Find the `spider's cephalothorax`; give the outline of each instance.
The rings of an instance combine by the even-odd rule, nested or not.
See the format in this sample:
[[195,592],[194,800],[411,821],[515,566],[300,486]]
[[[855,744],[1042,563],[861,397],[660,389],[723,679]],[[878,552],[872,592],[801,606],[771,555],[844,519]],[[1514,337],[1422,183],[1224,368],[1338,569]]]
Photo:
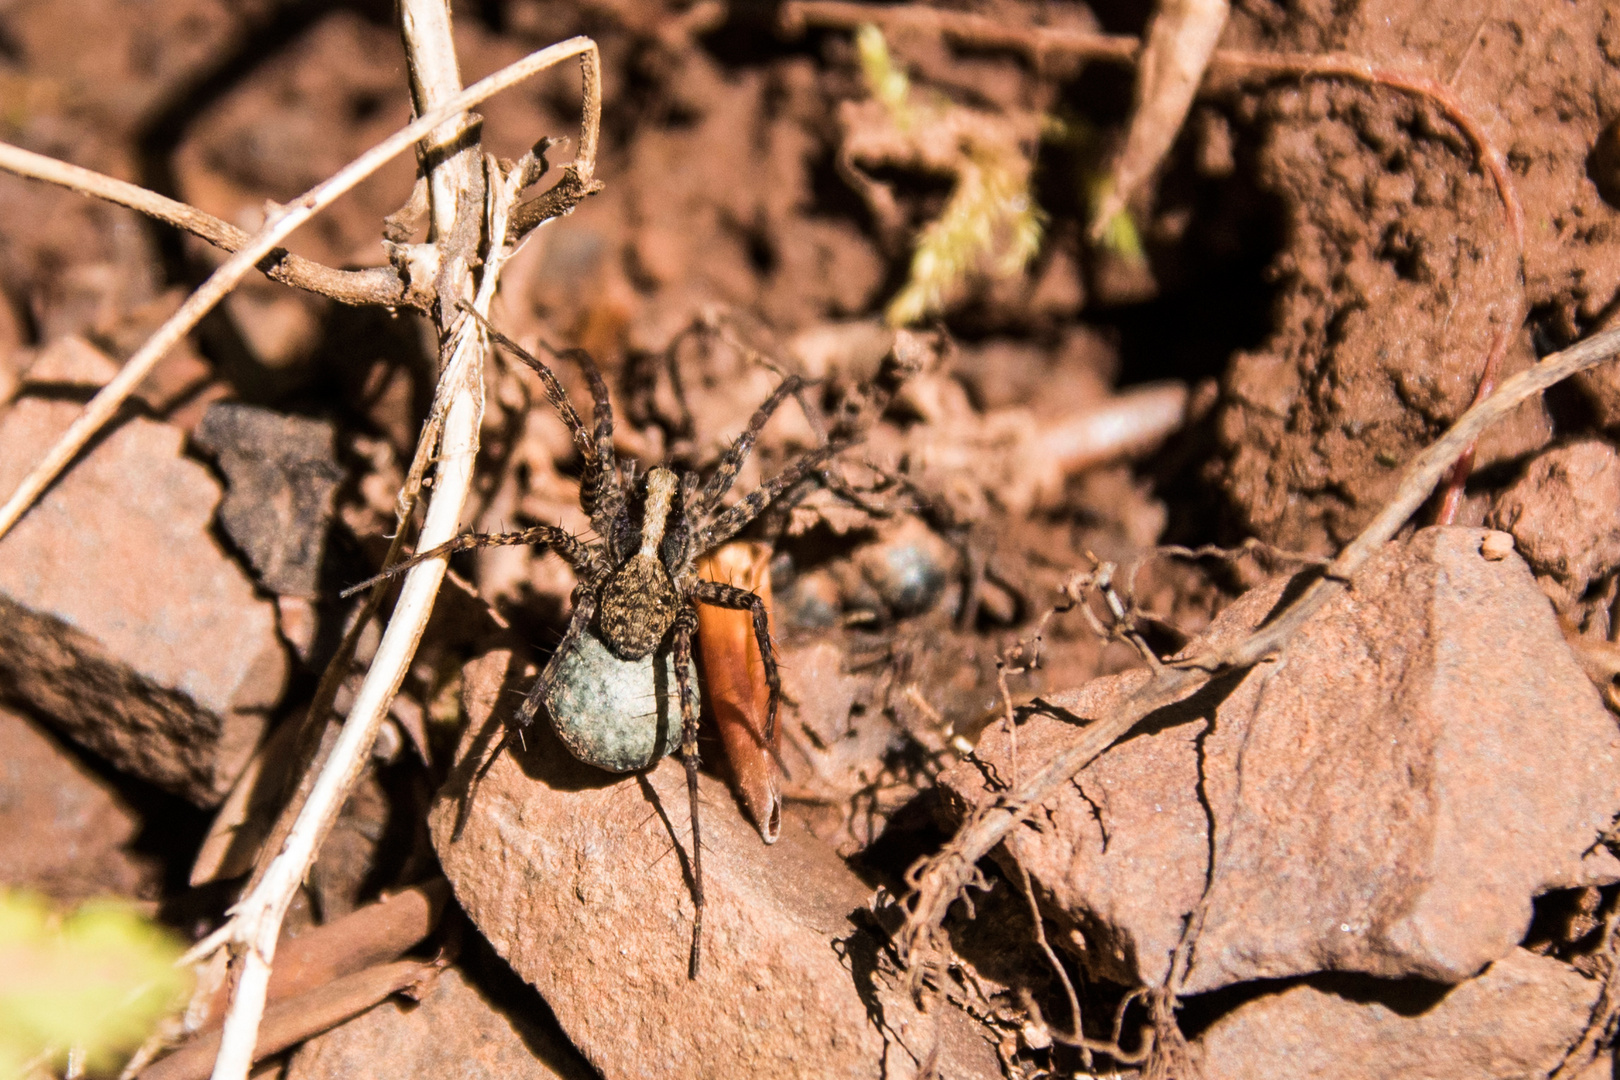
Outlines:
[[626,660],[637,660],[650,654],[664,639],[674,621],[680,603],[673,576],[682,570],[677,560],[672,567],[663,560],[667,527],[679,496],[679,483],[673,471],[659,466],[647,473],[641,494],[641,516],[638,548],[613,570],[599,592],[599,626],[602,640],[615,654]]
[[598,539],[587,544],[558,527],[541,525],[511,534],[467,534],[413,557],[388,572],[395,573],[423,560],[473,548],[513,544],[547,546],[569,562],[577,576],[573,611],[564,637],[514,717],[518,731],[528,727],[544,704],[562,741],[580,760],[618,773],[647,768],[673,748],[667,708],[671,666],[680,707],[680,750],[687,774],[692,823],[695,915],[690,973],[697,976],[703,902],[697,794],[697,697],[691,662],[698,603],[750,611],[769,692],[764,742],[772,746],[780,696],[779,678],[763,601],[751,591],[697,577],[696,559],[735,536],[779,495],[815,475],[822,464],[848,443],[832,442],[805,453],[761,487],[728,508],[720,506],[771,414],[803,384],[789,376],[755,412],[744,432],[730,445],[707,481],[659,465],[637,478],[633,462],[620,464],[612,447],[613,421],[606,385],[591,358],[580,349],[560,352],[579,364],[592,390],[595,424],[588,430],[551,369],[485,323],[485,329],[539,375],[548,397],[571,432],[582,460],[581,499]]

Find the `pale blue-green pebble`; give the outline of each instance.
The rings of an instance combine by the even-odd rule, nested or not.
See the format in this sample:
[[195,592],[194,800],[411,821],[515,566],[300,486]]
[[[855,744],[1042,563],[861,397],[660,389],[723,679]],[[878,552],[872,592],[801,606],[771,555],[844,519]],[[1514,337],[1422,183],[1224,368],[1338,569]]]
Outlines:
[[[555,731],[573,755],[583,762],[613,772],[630,772],[645,769],[680,746],[681,716],[672,648],[632,662],[619,658],[592,634],[587,633],[559,663],[545,700]],[[696,677],[692,682],[695,710],[701,704]],[[663,678],[656,678],[661,665]]]

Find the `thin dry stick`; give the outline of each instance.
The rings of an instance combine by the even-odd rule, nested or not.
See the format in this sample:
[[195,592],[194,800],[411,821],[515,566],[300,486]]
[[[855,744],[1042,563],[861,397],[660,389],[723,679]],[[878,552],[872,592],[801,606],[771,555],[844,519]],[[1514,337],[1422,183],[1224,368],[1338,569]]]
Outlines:
[[[293,749],[289,775],[298,775],[300,779],[261,845],[254,869],[243,892],[252,892],[262,880],[276,854],[280,852],[325,759],[319,753],[337,694],[349,671],[361,634],[377,613],[388,590],[388,582],[378,582],[340,641],[338,648],[327,664],[303,719]],[[385,567],[398,561],[405,545],[407,530],[398,527],[383,560]],[[415,506],[414,500],[403,518],[408,519]]]
[[1420,453],[1409,466],[1393,499],[1376,518],[1279,617],[1230,648],[1207,651],[1157,669],[1146,682],[1080,731],[1078,739],[1017,788],[977,810],[940,854],[920,863],[907,874],[916,894],[909,917],[898,938],[912,971],[913,988],[919,988],[945,946],[940,929],[949,907],[973,878],[976,865],[1042,802],[1131,730],[1143,717],[1187,698],[1219,673],[1247,669],[1275,654],[1304,622],[1340,593],[1366,561],[1389,541],[1433,493],[1437,484],[1483,430],[1523,402],[1564,379],[1620,354],[1620,329],[1600,334],[1540,361],[1536,366],[1505,381],[1495,393],[1469,410],[1438,441]]
[[[442,558],[422,563],[407,574],[395,610],[349,715],[284,844],[256,888],[237,904],[229,921],[187,955],[191,962],[229,944],[241,960],[213,1074],[215,1080],[243,1080],[250,1068],[280,925],[287,909],[364,763],[379,725],[404,676],[426,624],[447,563]],[[477,323],[460,315],[452,305],[440,303],[442,370],[433,410],[411,471],[414,477],[436,456],[435,491],[421,533],[420,544],[436,546],[454,536],[470,485],[482,410],[482,361],[486,346]],[[461,292],[458,276],[467,273],[476,253],[452,249],[457,240],[477,244],[480,235],[498,238],[484,255],[484,269],[473,307],[487,312],[502,263],[512,252],[504,246],[510,206],[521,186],[520,168],[498,177],[493,204],[468,199],[472,178],[430,192],[466,213],[489,217],[489,230],[467,229],[461,216],[434,217],[445,265],[462,264],[441,275],[437,285],[442,299]],[[542,51],[429,110],[410,130],[418,137],[455,118],[478,99],[473,92],[493,84],[501,86],[570,56],[581,55],[587,89],[595,91],[595,44],[580,37]],[[416,35],[435,34],[434,52],[453,55],[447,12],[437,0],[406,0],[406,40],[416,42]],[[464,156],[454,152],[432,169],[446,167]],[[464,154],[474,169],[481,164],[474,151]],[[581,161],[580,169],[589,178],[595,163]],[[594,131],[581,144],[595,145]],[[599,109],[586,109],[587,118],[599,115]],[[402,492],[402,506],[413,496]]]
[[451,101],[390,136],[319,185],[271,215],[250,242],[224,262],[140,348],[111,382],[95,395],[76,420],[0,509],[0,538],[5,534],[113,415],[146,375],[254,266],[283,242],[291,233],[387,162],[438,126],[497,93],[564,59],[590,52],[594,63],[595,44],[588,38],[577,37],[538,51],[477,83]]
[[1048,55],[1073,55],[1133,62],[1141,51],[1141,40],[1132,35],[1114,35],[1054,27],[1018,27],[989,17],[920,5],[879,6],[836,0],[807,0],[782,6],[781,23],[785,31],[796,34],[807,26],[844,29],[871,22],[885,29],[904,27],[937,32],[959,43],[1021,52],[1037,63]]
[[[212,215],[139,186],[71,164],[0,142],[0,170],[24,177],[52,183],[132,209],[185,230],[229,252],[239,251],[253,239],[248,233]],[[276,248],[261,262],[261,270],[274,279],[351,305],[413,306],[397,271],[391,267],[341,271]]]

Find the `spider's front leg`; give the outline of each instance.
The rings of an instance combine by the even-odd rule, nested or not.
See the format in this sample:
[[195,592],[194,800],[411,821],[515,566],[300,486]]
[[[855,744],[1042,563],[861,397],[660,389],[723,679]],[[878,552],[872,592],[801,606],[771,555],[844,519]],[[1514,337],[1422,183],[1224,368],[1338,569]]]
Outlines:
[[723,582],[700,580],[693,586],[692,595],[698,601],[712,606],[750,611],[769,693],[766,722],[763,737],[764,744],[768,749],[774,745],[776,727],[781,691],[779,673],[770,635],[769,624],[763,599],[753,592]]
[[499,546],[532,546],[548,548],[556,552],[579,574],[597,576],[595,561],[588,548],[575,537],[560,527],[541,525],[517,532],[492,534],[466,533],[427,550],[416,554],[361,582],[344,589],[339,597],[346,598],[385,579],[398,575],[425,561],[462,551]]
[[559,666],[578,646],[580,639],[588,630],[589,625],[595,614],[597,582],[593,579],[583,579],[574,591],[572,613],[565,633],[542,672],[530,688],[513,718],[519,732],[525,732],[533,725],[537,712],[546,701],[548,692],[556,677]]
[[693,937],[689,963],[689,979],[696,980],[700,969],[703,909],[705,905],[702,868],[702,846],[699,822],[699,787],[698,714],[695,704],[692,683],[692,635],[697,623],[697,613],[690,603],[682,604],[675,623],[675,665],[682,720],[681,754],[687,777],[691,819],[694,916]]

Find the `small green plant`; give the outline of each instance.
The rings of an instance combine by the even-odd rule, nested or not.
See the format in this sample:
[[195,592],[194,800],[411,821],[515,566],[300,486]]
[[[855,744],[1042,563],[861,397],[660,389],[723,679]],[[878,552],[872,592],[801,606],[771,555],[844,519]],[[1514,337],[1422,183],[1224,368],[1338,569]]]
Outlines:
[[89,1074],[108,1073],[150,1034],[160,1018],[181,1005],[190,988],[190,975],[174,965],[183,948],[170,934],[123,903],[94,901],[64,916],[39,897],[15,891],[0,891],[0,1080],[64,1068],[70,1050]]
[[858,55],[864,78],[873,98],[885,106],[896,126],[903,131],[911,129],[913,118],[910,102],[910,81],[906,74],[894,64],[882,31],[876,25],[868,23],[859,27],[855,39]]
[[979,117],[964,123],[965,110],[944,100],[919,100],[904,73],[895,66],[881,30],[869,23],[857,29],[856,45],[864,79],[874,99],[882,104],[896,130],[923,141],[938,131],[956,139],[958,150],[952,165],[956,183],[939,217],[920,230],[906,284],[887,306],[886,319],[894,326],[910,325],[941,311],[974,273],[1005,279],[1018,276],[1039,251],[1045,221],[1030,192],[1031,161],[1000,127]]
[[[1127,207],[1121,206],[1101,224],[1097,242],[1101,248],[1132,262],[1139,263],[1144,262],[1146,258],[1139,231]],[[1111,179],[1107,175],[1099,174],[1088,179],[1088,200],[1094,215],[1108,202],[1113,188]]]
[[922,229],[912,258],[908,282],[889,304],[886,315],[890,325],[906,326],[942,310],[953,293],[976,271],[1002,278],[1017,277],[1039,250],[1042,234],[1042,217],[1029,196],[1027,179],[1011,172],[988,154],[968,152],[955,187],[939,218]]
[[[1042,117],[1042,141],[1055,147],[1064,148],[1079,159],[1079,197],[1088,217],[1094,219],[1108,202],[1113,191],[1113,179],[1099,160],[1102,151],[1100,134],[1088,121],[1072,114],[1059,113]],[[1101,227],[1095,242],[1102,250],[1131,262],[1142,263],[1146,257],[1140,233],[1128,208],[1122,205]]]

